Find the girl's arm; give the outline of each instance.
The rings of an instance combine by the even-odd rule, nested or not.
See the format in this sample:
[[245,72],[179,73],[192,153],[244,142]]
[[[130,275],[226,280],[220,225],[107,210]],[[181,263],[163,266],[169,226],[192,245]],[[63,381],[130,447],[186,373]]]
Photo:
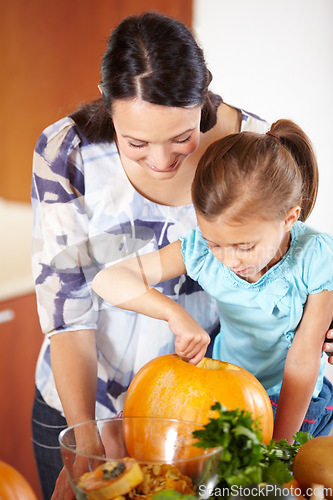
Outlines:
[[281,439],[287,439],[290,443],[294,442],[292,436],[300,429],[311,399],[320,369],[320,362],[322,347],[327,329],[332,319],[333,297],[333,291],[324,291],[320,293],[309,295],[302,318],[287,356],[285,365],[284,374],[275,421],[273,439],[277,441]]
[[186,272],[181,250],[181,242],[177,241],[168,245],[161,250],[129,259],[106,268],[97,274],[92,283],[92,287],[95,292],[112,305],[139,313],[168,322],[170,329],[176,336],[175,345],[175,350],[178,355],[189,359],[191,363],[197,364],[205,354],[210,339],[207,333],[178,303],[152,287],[152,285],[180,276]]

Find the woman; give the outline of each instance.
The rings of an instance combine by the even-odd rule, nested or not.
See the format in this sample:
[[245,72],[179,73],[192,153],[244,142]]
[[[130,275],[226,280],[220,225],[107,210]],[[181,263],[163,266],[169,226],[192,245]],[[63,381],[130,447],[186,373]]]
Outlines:
[[[212,77],[206,67],[202,51],[187,28],[179,21],[152,12],[127,18],[112,32],[102,63],[100,88],[102,99],[85,107],[47,128],[38,140],[35,152],[32,197],[34,212],[34,235],[33,266],[40,319],[45,338],[37,364],[36,377],[36,396],[33,412],[33,433],[34,447],[44,498],[50,498],[62,465],[58,444],[58,433],[62,428],[87,420],[112,416],[121,411],[126,390],[132,378],[141,366],[154,357],[174,350],[174,336],[164,323],[114,308],[98,300],[91,290],[91,282],[97,271],[126,256],[161,248],[184,234],[197,223],[189,192],[198,160],[208,145],[218,138],[241,130],[266,131],[269,125],[258,117],[226,105],[221,98],[207,90]],[[161,290],[181,304],[212,336],[219,322],[214,304],[189,277],[183,277],[162,284]],[[52,498],[64,500],[74,497],[62,470]],[[98,444],[91,442],[91,451],[98,451]]]

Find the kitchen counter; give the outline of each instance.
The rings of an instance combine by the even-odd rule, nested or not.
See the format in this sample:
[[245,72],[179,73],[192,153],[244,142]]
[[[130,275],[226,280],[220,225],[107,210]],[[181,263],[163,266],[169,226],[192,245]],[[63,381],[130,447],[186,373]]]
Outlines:
[[10,201],[0,198],[0,232],[1,236],[0,255],[0,301],[6,300],[28,294],[34,292],[34,284],[31,269],[31,248],[32,226],[32,206],[28,203]]

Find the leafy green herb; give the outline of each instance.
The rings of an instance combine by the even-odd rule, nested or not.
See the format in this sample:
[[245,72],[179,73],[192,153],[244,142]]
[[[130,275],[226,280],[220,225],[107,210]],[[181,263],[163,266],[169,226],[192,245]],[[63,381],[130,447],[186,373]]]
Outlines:
[[296,442],[290,445],[285,439],[277,442],[271,441],[269,445],[263,444],[259,427],[259,422],[252,419],[250,412],[239,410],[227,410],[221,403],[216,403],[211,410],[218,410],[219,414],[218,418],[211,418],[202,430],[195,431],[193,436],[200,440],[195,445],[201,448],[207,448],[222,446],[223,450],[221,454],[219,465],[219,483],[216,488],[222,488],[234,485],[243,487],[257,483],[268,482],[281,485],[289,481],[292,477],[292,461],[301,445],[313,437],[308,433],[297,433],[293,436]]
[[177,491],[173,490],[164,490],[154,495],[153,496],[153,500],[197,500],[197,498],[195,495],[187,494],[183,494]]

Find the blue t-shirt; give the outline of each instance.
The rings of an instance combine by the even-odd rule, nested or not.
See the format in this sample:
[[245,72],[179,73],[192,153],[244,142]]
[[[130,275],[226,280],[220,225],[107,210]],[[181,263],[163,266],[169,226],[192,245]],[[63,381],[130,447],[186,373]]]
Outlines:
[[[255,375],[265,388],[269,395],[278,394],[281,387],[285,360],[299,323],[302,317],[303,311],[308,295],[326,290],[333,290],[333,237],[325,233],[321,233],[298,221],[291,229],[291,242],[289,250],[280,261],[271,268],[255,283],[250,283],[242,279],[214,257],[202,235],[199,228],[190,230],[182,240],[182,251],[188,275],[199,283],[205,291],[217,300],[221,326],[220,332],[215,340],[213,352],[214,358],[233,363],[246,369]],[[321,368],[313,396],[317,396],[321,390],[326,360],[322,357]]]

